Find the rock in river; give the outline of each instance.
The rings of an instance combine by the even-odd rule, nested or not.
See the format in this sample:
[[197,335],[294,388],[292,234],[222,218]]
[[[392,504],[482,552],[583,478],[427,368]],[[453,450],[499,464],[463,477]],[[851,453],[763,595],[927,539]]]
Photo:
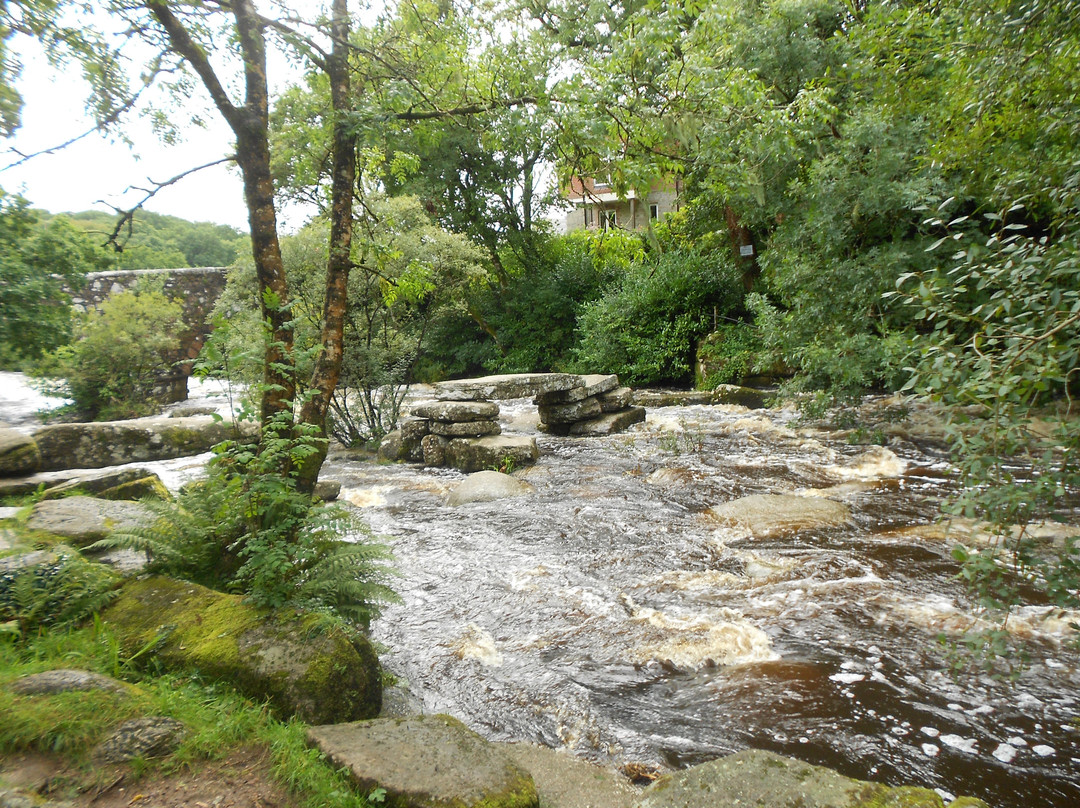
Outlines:
[[755,538],[766,538],[801,530],[840,526],[851,519],[851,511],[847,505],[832,500],[783,494],[759,494],[744,497],[710,508],[708,513],[723,524],[748,530]]

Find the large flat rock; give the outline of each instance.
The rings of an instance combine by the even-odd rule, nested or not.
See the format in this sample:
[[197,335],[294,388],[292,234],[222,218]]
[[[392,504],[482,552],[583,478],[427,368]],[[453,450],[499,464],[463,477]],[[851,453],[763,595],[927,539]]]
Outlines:
[[[943,808],[943,800],[934,790],[909,786],[893,787],[846,777],[832,770],[760,750],[748,750],[661,777],[647,791],[637,808],[719,808],[723,806],[744,806],[756,808],[891,808]],[[980,802],[967,803],[974,808]]]
[[546,425],[569,424],[597,417],[602,414],[602,407],[596,397],[590,397],[577,401],[564,404],[543,404],[538,407],[540,422]]
[[555,373],[535,373],[533,374],[509,374],[442,382],[435,385],[436,396],[441,400],[472,401],[496,399],[510,399],[528,397],[534,397],[584,386],[583,377],[575,374]]
[[379,787],[386,789],[386,803],[393,808],[538,808],[538,795],[533,780],[505,751],[485,740],[448,715],[385,719],[310,727],[307,739],[337,766],[345,768],[360,789],[366,792]]
[[613,434],[624,431],[632,425],[646,421],[646,410],[641,407],[630,407],[621,411],[604,414],[591,419],[574,423],[569,427],[569,434],[576,436],[596,436]]
[[153,522],[153,513],[140,503],[108,500],[85,496],[74,496],[61,499],[41,501],[35,505],[27,522],[27,528],[34,530],[40,530],[67,538],[76,546],[84,547],[105,537],[113,532],[146,526]]
[[499,405],[491,401],[428,401],[414,406],[411,411],[412,415],[421,418],[444,422],[455,422],[488,421],[497,419],[500,411]]
[[160,417],[119,421],[49,425],[36,431],[33,435],[41,454],[40,470],[46,471],[76,468],[98,468],[129,463],[168,459],[193,455],[208,451],[217,443],[237,437],[232,425],[207,416],[195,416],[184,418]]
[[530,773],[538,790],[540,808],[631,808],[641,795],[641,789],[634,786],[618,772],[575,757],[569,753],[527,743],[499,744],[521,767]]
[[588,374],[580,377],[581,385],[568,390],[541,394],[537,396],[534,403],[541,405],[561,404],[570,403],[605,393],[618,387],[619,383],[617,375]]
[[[535,439],[529,436],[509,436],[502,435],[477,438],[456,438],[451,440],[444,446],[444,464],[468,472],[473,472],[502,467],[520,467],[534,463],[539,455]],[[425,463],[428,455],[425,451]]]

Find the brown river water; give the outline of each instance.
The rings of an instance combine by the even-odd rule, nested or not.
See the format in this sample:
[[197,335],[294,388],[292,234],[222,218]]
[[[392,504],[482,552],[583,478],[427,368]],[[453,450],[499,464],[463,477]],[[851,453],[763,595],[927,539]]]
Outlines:
[[[466,476],[455,471],[337,460],[324,473],[343,482],[343,495],[394,548],[401,576],[395,583],[404,603],[388,608],[373,629],[387,667],[405,681],[424,712],[450,712],[489,739],[538,742],[607,763],[680,768],[749,747],[773,750],[865,779],[933,787],[945,795],[978,795],[997,808],[1080,805],[1078,654],[1068,642],[1072,616],[1047,607],[1028,607],[1009,622],[1032,660],[1014,684],[975,673],[954,676],[941,634],[970,624],[971,604],[957,579],[951,546],[931,525],[951,485],[941,453],[902,439],[887,447],[851,446],[836,435],[795,426],[794,413],[723,406],[651,408],[647,421],[618,436],[558,439],[537,431],[530,401],[502,402],[503,432],[536,435],[541,455],[536,466],[516,472],[536,489],[526,497],[449,507],[445,495]],[[706,511],[742,496],[779,492],[848,504],[852,517],[839,526],[781,531],[757,539],[746,529],[722,525]]]
[[[373,627],[384,664],[408,686],[417,706],[429,713],[449,712],[489,739],[537,742],[605,763],[681,768],[753,746],[836,768],[849,776],[983,797],[993,808],[1069,808],[1080,805],[1080,663],[1069,626],[1078,617],[1041,605],[1020,610],[1008,624],[1031,658],[1015,683],[976,673],[953,674],[949,649],[938,639],[972,623],[972,609],[950,553],[953,542],[932,525],[953,485],[940,448],[898,439],[884,447],[848,445],[841,434],[802,429],[791,411],[699,406],[651,408],[646,422],[620,435],[598,438],[553,438],[537,431],[535,407],[523,400],[501,403],[503,432],[535,435],[542,455],[536,465],[516,472],[536,489],[530,496],[449,507],[446,494],[466,476],[456,471],[331,458],[323,476],[343,482],[342,498],[395,549],[402,603],[389,607]],[[848,505],[852,516],[837,526],[758,533],[719,522],[708,510],[754,494],[791,494]],[[18,374],[1,374],[0,418],[29,431],[38,406]],[[198,472],[204,456],[153,465],[172,489]],[[1067,521],[1080,525],[1080,503],[1072,502]],[[226,409],[222,392],[196,391]]]

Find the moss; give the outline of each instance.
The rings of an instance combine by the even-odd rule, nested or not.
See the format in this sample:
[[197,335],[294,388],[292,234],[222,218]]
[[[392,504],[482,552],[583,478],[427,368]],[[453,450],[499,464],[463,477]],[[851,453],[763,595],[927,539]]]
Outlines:
[[866,788],[858,795],[853,803],[853,808],[944,808],[943,799],[934,791],[926,788],[906,786],[902,787],[888,787],[875,784],[868,784]]
[[160,436],[164,445],[180,450],[184,450],[201,445],[205,442],[204,434],[199,430],[190,427],[170,426],[160,430]]
[[378,662],[374,652],[364,638],[351,637],[326,616],[287,612],[264,614],[237,597],[160,576],[128,583],[116,603],[102,616],[113,627],[125,652],[147,662],[153,660],[169,668],[196,669],[206,676],[230,682],[251,698],[270,701],[281,716],[297,716],[308,723],[326,723],[375,717],[382,705]]
[[149,497],[166,501],[171,501],[172,495],[156,475],[148,475],[148,476],[105,489],[98,494],[100,498],[112,500],[137,500]]

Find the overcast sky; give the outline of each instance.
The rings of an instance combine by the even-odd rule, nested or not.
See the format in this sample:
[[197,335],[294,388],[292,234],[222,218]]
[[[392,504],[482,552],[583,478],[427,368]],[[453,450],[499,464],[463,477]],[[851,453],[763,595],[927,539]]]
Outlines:
[[[215,114],[207,113],[208,129],[189,127],[184,131],[182,144],[165,145],[152,130],[149,121],[132,116],[122,129],[134,143],[133,147],[119,140],[94,134],[54,154],[41,155],[21,165],[0,171],[0,187],[10,193],[22,193],[34,206],[52,211],[110,210],[107,202],[121,208],[133,206],[144,194],[130,188],[147,185],[147,178],[160,182],[196,166],[208,163],[231,152],[232,134]],[[59,75],[40,55],[23,51],[23,73],[18,85],[24,97],[23,125],[12,140],[1,144],[0,169],[19,159],[10,149],[26,154],[56,146],[92,127],[84,112],[86,86],[75,68]],[[202,171],[164,190],[147,203],[146,209],[194,220],[227,224],[247,230],[247,217],[238,170],[224,165]],[[295,221],[286,221],[286,230],[304,223],[294,215]]]

